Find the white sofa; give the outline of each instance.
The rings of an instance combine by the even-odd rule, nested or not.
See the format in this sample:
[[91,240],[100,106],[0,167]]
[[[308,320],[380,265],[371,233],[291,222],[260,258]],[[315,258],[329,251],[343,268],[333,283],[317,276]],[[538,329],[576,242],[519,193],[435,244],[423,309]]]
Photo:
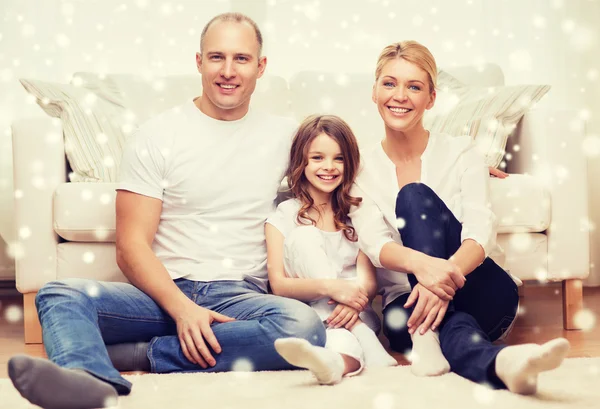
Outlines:
[[[492,179],[491,184],[494,210],[500,223],[498,240],[506,252],[504,260],[498,260],[511,273],[523,280],[562,281],[564,322],[565,329],[576,329],[575,313],[583,307],[581,281],[589,274],[589,235],[580,222],[587,219],[586,167],[580,152],[583,131],[569,125],[573,116],[568,111],[532,109],[523,117],[514,133],[508,140],[506,151],[513,155],[506,168],[512,175],[504,180]],[[115,183],[71,183],[67,181],[67,165],[61,120],[44,116],[13,122],[12,129],[14,156],[14,184],[16,191],[16,225],[20,230],[21,243],[20,254],[16,261],[16,280],[18,290],[24,295],[25,315],[25,339],[27,343],[41,343],[41,333],[34,304],[35,293],[47,282],[72,277],[80,277],[113,281],[127,281],[115,262],[115,216],[114,211]],[[293,116],[300,120],[308,114],[325,111],[338,114],[350,122],[358,137],[361,146],[379,140],[383,131],[375,106],[370,100],[372,74],[353,74],[340,77],[333,74],[314,72],[301,72],[293,76],[289,83],[278,77],[262,78],[253,99],[253,106]],[[482,68],[465,67],[448,71],[466,84],[484,86],[503,85],[503,74],[498,66],[488,65]],[[139,104],[143,104],[145,116],[152,115],[153,95],[137,95]],[[164,109],[169,99],[161,98],[154,110]],[[194,90],[200,87],[200,78],[195,77]],[[120,75],[119,82],[127,81],[127,76]],[[169,93],[168,83],[164,92]]]

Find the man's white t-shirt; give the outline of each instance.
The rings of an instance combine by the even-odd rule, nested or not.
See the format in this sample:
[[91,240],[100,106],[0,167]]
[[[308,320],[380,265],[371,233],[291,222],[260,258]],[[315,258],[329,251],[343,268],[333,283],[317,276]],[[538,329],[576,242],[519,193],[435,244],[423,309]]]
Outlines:
[[161,200],[162,210],[152,249],[174,279],[182,277],[195,281],[240,280],[247,279],[266,289],[267,274],[264,222],[274,209],[276,195],[287,166],[292,138],[297,125],[293,120],[251,110],[238,121],[219,121],[204,114],[190,101],[146,122],[131,139],[124,152],[118,188]]

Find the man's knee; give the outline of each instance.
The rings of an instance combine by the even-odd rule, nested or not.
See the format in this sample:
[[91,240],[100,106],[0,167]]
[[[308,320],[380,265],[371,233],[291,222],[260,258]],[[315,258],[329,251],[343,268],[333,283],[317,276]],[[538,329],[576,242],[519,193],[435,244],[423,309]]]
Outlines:
[[37,292],[35,300],[36,307],[39,311],[42,307],[48,303],[58,302],[60,300],[78,302],[84,302],[99,291],[94,286],[94,282],[90,280],[71,278],[62,280],[50,282],[46,284]]

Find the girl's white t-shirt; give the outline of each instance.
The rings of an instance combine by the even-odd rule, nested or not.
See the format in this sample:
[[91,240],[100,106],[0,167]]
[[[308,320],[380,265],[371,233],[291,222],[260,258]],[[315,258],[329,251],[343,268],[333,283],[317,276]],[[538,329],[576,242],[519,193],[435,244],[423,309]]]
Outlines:
[[[353,242],[347,239],[342,231],[330,232],[318,230],[323,237],[326,253],[337,274],[335,278],[346,279],[356,278],[356,264],[359,250],[359,246],[358,242]],[[308,221],[304,224],[297,223],[297,214],[301,207],[301,202],[297,199],[289,199],[279,204],[275,212],[267,219],[267,223],[271,224],[281,232],[285,239],[294,229],[304,225],[310,225]],[[284,256],[284,267],[287,272],[291,272],[291,262]]]

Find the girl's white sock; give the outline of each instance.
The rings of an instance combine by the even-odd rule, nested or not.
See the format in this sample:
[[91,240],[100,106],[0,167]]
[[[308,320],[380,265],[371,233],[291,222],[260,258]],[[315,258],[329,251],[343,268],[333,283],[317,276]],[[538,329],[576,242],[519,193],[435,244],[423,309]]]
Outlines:
[[351,331],[358,340],[363,350],[365,362],[365,367],[369,368],[376,367],[384,367],[395,366],[399,363],[386,351],[374,332],[364,323],[360,323],[354,327]]

